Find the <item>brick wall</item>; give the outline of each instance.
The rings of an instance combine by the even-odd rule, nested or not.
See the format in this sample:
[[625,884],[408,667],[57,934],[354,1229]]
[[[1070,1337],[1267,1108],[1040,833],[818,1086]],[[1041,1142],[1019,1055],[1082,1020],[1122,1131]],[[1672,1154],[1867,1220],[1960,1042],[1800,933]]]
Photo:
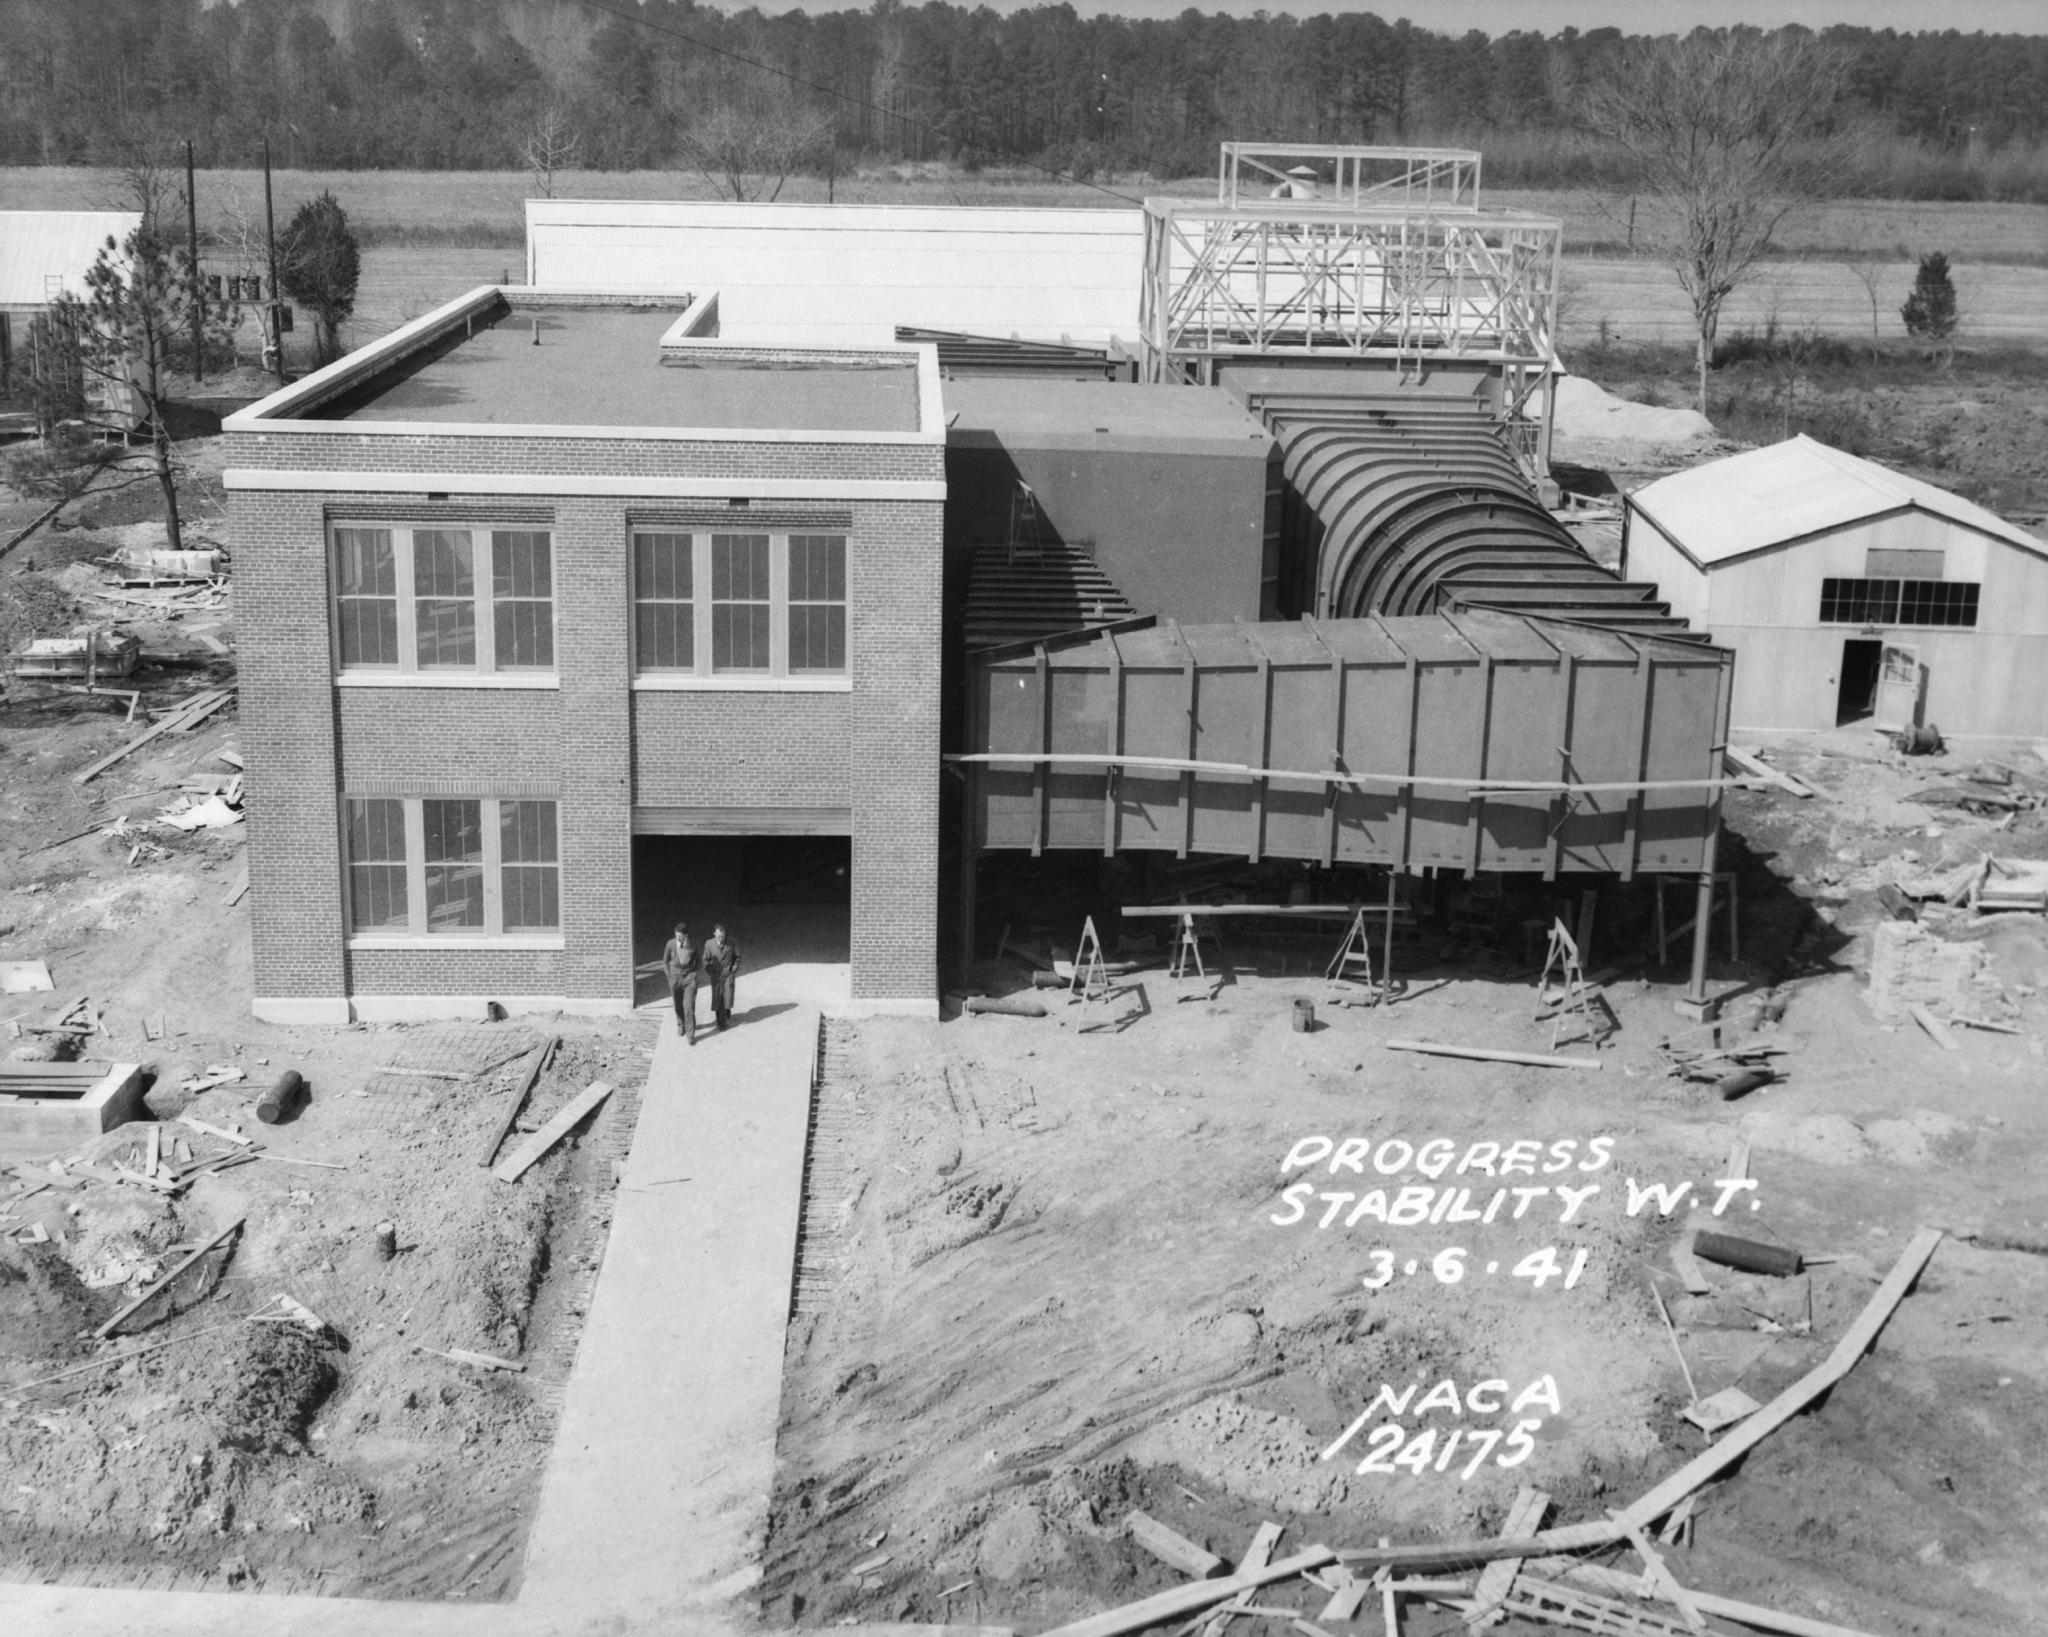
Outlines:
[[336,766],[335,691],[331,684],[324,525],[320,497],[265,492],[235,496],[228,515],[236,569],[239,715],[243,733],[254,987],[262,997],[333,997],[345,992]]
[[[341,490],[291,493],[230,491],[243,665],[256,992],[263,996],[547,994],[620,1001],[631,995],[631,805],[851,806],[853,810],[853,996],[929,1000],[935,994],[941,507],[937,502],[853,503],[848,553],[852,693],[631,692],[628,515],[671,503],[610,497],[519,497],[553,512],[558,689],[333,686],[324,518],[330,504],[359,516],[383,503]],[[345,783],[408,784],[553,784],[560,806],[563,951],[344,950],[338,796]],[[937,480],[942,454],[936,447],[668,443],[649,440],[368,437],[231,433],[230,467],[795,476]],[[393,515],[414,516],[421,503],[397,498]]]
[[942,506],[900,501],[863,508],[863,555],[849,585],[849,642],[853,687],[850,717],[852,837],[852,998],[935,1000],[937,920]]
[[[849,695],[842,693],[736,693],[647,691],[633,695],[634,801],[639,805],[842,807],[848,805]],[[854,555],[855,575],[861,572],[861,557]]]

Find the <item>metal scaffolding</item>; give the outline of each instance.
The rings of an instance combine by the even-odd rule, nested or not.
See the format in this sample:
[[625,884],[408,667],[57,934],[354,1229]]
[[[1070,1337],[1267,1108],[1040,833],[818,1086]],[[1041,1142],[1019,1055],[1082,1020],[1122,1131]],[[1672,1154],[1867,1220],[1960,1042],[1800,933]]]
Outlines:
[[1378,364],[1396,387],[1418,381],[1428,366],[1453,361],[1485,366],[1501,378],[1500,411],[1519,458],[1532,469],[1539,461],[1553,371],[1562,224],[1552,218],[1508,212],[1370,207],[1291,199],[1232,204],[1155,197],[1146,201],[1140,336],[1144,380],[1214,383],[1219,361],[1271,358]]
[[1482,156],[1477,150],[1308,144],[1280,145],[1227,141],[1221,148],[1218,201],[1233,206],[1277,197],[1329,207],[1395,206],[1408,209],[1461,210],[1477,209]]

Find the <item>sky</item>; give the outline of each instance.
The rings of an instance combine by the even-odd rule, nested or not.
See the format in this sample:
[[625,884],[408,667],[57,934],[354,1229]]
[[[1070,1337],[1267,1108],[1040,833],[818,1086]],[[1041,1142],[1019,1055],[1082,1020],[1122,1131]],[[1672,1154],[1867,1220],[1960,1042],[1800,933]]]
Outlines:
[[[1438,32],[1461,33],[1474,28],[1493,36],[1521,28],[1549,34],[1571,25],[1583,30],[1612,25],[1634,34],[1685,31],[1698,24],[1748,23],[1769,28],[1795,22],[1816,28],[1842,23],[1919,32],[1953,29],[1963,32],[2048,34],[2048,0],[1951,0],[1934,7],[1921,0],[1107,0],[1069,0],[1081,14],[1112,13],[1137,17],[1171,18],[1186,9],[1247,15],[1258,10],[1297,14],[1374,12],[1390,21],[1401,17]],[[754,0],[765,11],[841,9],[864,0]],[[1012,11],[1033,0],[985,0],[1000,11]],[[712,0],[725,9],[737,9],[742,0]]]

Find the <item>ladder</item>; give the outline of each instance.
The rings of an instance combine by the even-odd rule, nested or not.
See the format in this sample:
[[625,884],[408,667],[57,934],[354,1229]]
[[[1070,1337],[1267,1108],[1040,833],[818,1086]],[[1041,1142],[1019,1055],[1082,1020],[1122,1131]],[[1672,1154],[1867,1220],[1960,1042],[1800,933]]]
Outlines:
[[1370,937],[1366,922],[1366,909],[1360,905],[1355,910],[1344,940],[1326,969],[1326,982],[1361,985],[1369,994],[1370,1000],[1375,1004],[1380,997],[1380,990],[1375,982],[1370,947]]
[[[1577,944],[1562,918],[1555,918],[1550,929],[1546,962],[1539,982],[1537,1019],[1548,1016],[1554,1021],[1550,1048],[1554,1051],[1561,1042],[1583,1038],[1597,1047],[1606,1032],[1596,1021],[1591,1008],[1596,998],[1605,1009],[1605,999],[1588,988]],[[1584,1029],[1583,1036],[1563,1034],[1568,1020],[1576,1016]],[[1550,985],[1553,973],[1557,973],[1562,987],[1553,992]]]
[[1085,919],[1083,933],[1076,953],[1073,970],[1068,986],[1069,1001],[1087,1001],[1106,1000],[1112,991],[1104,960],[1101,942],[1091,915]]

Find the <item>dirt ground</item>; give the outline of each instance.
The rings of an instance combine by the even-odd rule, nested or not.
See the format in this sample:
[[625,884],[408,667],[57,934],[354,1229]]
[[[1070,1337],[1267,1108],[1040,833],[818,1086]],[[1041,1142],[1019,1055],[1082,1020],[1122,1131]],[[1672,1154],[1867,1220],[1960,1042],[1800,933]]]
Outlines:
[[[254,1023],[246,899],[228,904],[243,867],[244,823],[180,833],[157,815],[193,798],[187,780],[232,778],[237,731],[232,703],[187,734],[166,734],[84,786],[71,775],[189,697],[234,683],[231,589],[120,587],[96,566],[120,548],[164,543],[154,485],[84,499],[0,562],[0,649],[69,631],[82,619],[118,620],[144,644],[138,706],[8,676],[0,690],[0,960],[46,962],[56,991],[0,995],[0,1053],[50,1038],[19,1033],[90,995],[105,1031],[84,1043],[90,1059],[144,1063],[164,1153],[181,1137],[197,1159],[228,1149],[177,1118],[240,1128],[263,1146],[258,1161],[197,1179],[175,1199],[123,1184],[37,1185],[4,1168],[72,1158],[140,1166],[148,1121],[124,1126],[89,1144],[0,1145],[0,1462],[0,1578],[430,1598],[510,1596],[609,1214],[612,1162],[629,1136],[651,1044],[638,1026],[533,1020],[459,1027],[292,1028]],[[477,1157],[530,1059],[513,1053],[564,1036],[519,1119],[530,1130],[597,1077],[620,1088],[592,1122],[513,1185],[494,1179]],[[239,1219],[244,1228],[175,1301],[101,1347],[90,1332],[179,1257]],[[184,444],[195,471],[183,491],[188,547],[219,543],[218,439]],[[288,1124],[259,1125],[250,1104],[288,1067],[305,1077],[311,1096]],[[322,1333],[248,1320],[283,1293],[312,1310]],[[524,1365],[520,1373],[475,1368],[415,1350],[483,1351]],[[10,538],[44,503],[0,502],[0,539]],[[242,1077],[187,1099],[178,1086],[222,1068]],[[395,1226],[397,1255],[379,1258],[374,1230]],[[45,1380],[96,1358],[112,1367]]]
[[[2023,805],[2004,820],[1910,798],[1973,771],[1964,759],[1903,759],[1848,731],[1763,747],[1826,794],[1736,793],[1725,865],[1739,876],[1740,959],[1716,949],[1715,986],[1731,996],[1719,1044],[1775,1047],[1787,1077],[1734,1103],[1672,1073],[1661,1044],[1705,1045],[1672,1008],[1681,974],[1653,961],[1648,885],[1602,888],[1592,951],[1620,1025],[1593,1072],[1471,1063],[1389,1050],[1395,1037],[1547,1051],[1528,945],[1450,959],[1430,926],[1399,951],[1406,994],[1385,1009],[1331,1008],[1320,973],[1336,934],[1229,944],[1214,993],[1144,970],[1115,1005],[1048,1015],[835,1025],[819,1112],[761,1611],[771,1623],[900,1618],[1047,1625],[1175,1583],[1124,1531],[1139,1508],[1234,1560],[1264,1519],[1332,1547],[1494,1532],[1520,1485],[1543,1487],[1567,1523],[1625,1503],[1704,1446],[1678,1410],[1733,1383],[1766,1400],[1832,1347],[1916,1226],[2048,1239],[2041,1103],[2048,940],[2041,918],[1925,909],[1945,936],[1984,948],[1979,1014],[2018,1033],[1957,1029],[1959,1051],[1872,1014],[1863,990],[1883,887],[1997,854],[2048,857],[2048,763],[2012,757]],[[143,640],[138,706],[6,677],[0,696],[0,960],[46,960],[56,991],[0,996],[0,1042],[90,995],[108,1032],[88,1053],[153,1066],[152,1108],[250,1132],[265,1154],[168,1200],[125,1184],[0,1190],[0,1573],[78,1582],[458,1597],[508,1596],[609,1213],[610,1159],[629,1137],[648,1046],[636,1026],[294,1029],[253,1023],[241,823],[183,833],[155,822],[200,780],[232,776],[233,706],[78,785],[70,775],[185,699],[233,683],[233,585],[118,588],[97,565],[161,538],[153,488],[84,499],[0,560],[0,649],[114,618]],[[1885,1633],[2043,1632],[2034,1565],[2048,1506],[2030,1456],[2048,1430],[2047,1272],[2038,1257],[1949,1237],[1864,1364],[1705,1495],[1679,1577],[1704,1589]],[[1957,449],[2040,500],[2040,379],[2015,370],[2008,403],[1967,370],[1897,391]],[[526,1109],[532,1126],[597,1076],[621,1086],[583,1139],[506,1186],[474,1162],[518,1065],[488,1059],[558,1027],[566,1042]],[[1687,1295],[1670,1248],[1712,1206],[1738,1138],[1758,1187],[1729,1201],[1730,1228],[1816,1259],[1791,1280],[1709,1268],[1710,1294]],[[188,1247],[245,1221],[217,1282],[117,1347],[131,1362],[31,1385],[105,1354],[82,1337]],[[184,499],[194,545],[218,539],[220,447],[194,415]],[[294,1122],[262,1128],[246,1105],[287,1066],[313,1087]],[[248,1319],[284,1292],[325,1321],[320,1336]],[[525,1373],[483,1372],[413,1349],[464,1347],[526,1362]],[[1075,936],[1050,876],[1036,899],[1047,945]],[[1510,926],[1555,913],[1557,890],[1532,884],[1506,906]],[[181,1109],[174,1088],[218,1064],[244,1074]],[[44,508],[0,491],[0,542]],[[142,1137],[129,1126],[85,1154],[128,1163]],[[1452,1617],[1414,1606],[1410,1637],[1450,1636]],[[995,993],[1029,980],[1013,962],[974,974]],[[1668,1218],[1639,1189],[1691,1184]],[[390,1074],[418,1066],[483,1067],[469,1079]],[[1667,1300],[1690,1390],[1649,1290]],[[390,1220],[400,1249],[381,1261],[373,1230]],[[1313,1032],[1291,1027],[1300,998],[1318,1003]],[[1318,1608],[1279,1588],[1261,1606]],[[0,1165],[78,1154],[1,1152]]]
[[[1396,956],[1410,994],[1383,1009],[1329,1008],[1317,971],[1337,940],[1227,950],[1221,987],[1140,971],[1136,990],[1095,1009],[1048,997],[1050,1017],[860,1024],[820,1096],[836,1197],[813,1201],[824,1294],[792,1333],[764,1613],[773,1620],[950,1619],[1042,1627],[1167,1588],[1179,1578],[1125,1535],[1135,1508],[1235,1561],[1263,1519],[1285,1526],[1283,1549],[1490,1535],[1523,1483],[1550,1493],[1557,1523],[1603,1518],[1705,1447],[1650,1288],[1661,1290],[1700,1397],[1734,1384],[1763,1402],[1827,1355],[1919,1225],[2042,1239],[2047,935],[2039,917],[1947,917],[1952,936],[1984,941],[1996,983],[1982,1003],[2020,1033],[1962,1030],[1959,1052],[1874,1018],[1860,989],[1880,884],[1978,855],[2042,856],[2048,831],[2038,806],[2007,827],[1903,798],[1962,769],[1893,757],[1847,734],[1774,747],[1778,762],[1828,790],[1820,800],[1738,792],[1731,800],[1742,958],[1711,967],[1728,1004],[1721,1042],[1778,1047],[1785,1079],[1734,1102],[1671,1074],[1660,1044],[1704,1044],[1672,1007],[1683,974],[1653,964],[1647,887],[1602,889],[1591,962],[1622,969],[1608,989],[1620,1023],[1593,1072],[1456,1061],[1388,1050],[1394,1037],[1547,1052],[1525,961],[1439,963],[1426,936]],[[2048,1631],[2036,1591],[2044,1485],[2029,1455],[2048,1428],[2048,1272],[2039,1258],[1949,1238],[1860,1369],[1702,1499],[1692,1546],[1669,1555],[1686,1585],[1876,1632]],[[1804,1250],[1816,1264],[1791,1279],[1706,1267],[1712,1294],[1688,1296],[1669,1255],[1684,1226],[1701,1225]],[[1599,1187],[1570,1209],[1552,1192],[1465,1226],[1382,1224],[1405,1187],[1435,1202],[1455,1182],[1478,1214],[1498,1187]],[[1483,1144],[1541,1143],[1535,1175],[1488,1177]],[[1757,1186],[1712,1215],[1738,1138]],[[1331,1146],[1355,1137],[1390,1174],[1330,1171]],[[1269,1587],[1259,1603],[1315,1618],[1323,1598]],[[1451,1633],[1458,1617],[1413,1604],[1407,1631]],[[1014,961],[976,973],[990,990],[1018,989],[1028,972]],[[2024,757],[2020,789],[2048,799],[2048,766]],[[1636,1188],[1692,1187],[1668,1218]],[[1314,1032],[1292,1030],[1296,998],[1319,1002]],[[1535,884],[1509,917],[1557,908]],[[1324,1452],[1363,1416],[1340,1457]]]

